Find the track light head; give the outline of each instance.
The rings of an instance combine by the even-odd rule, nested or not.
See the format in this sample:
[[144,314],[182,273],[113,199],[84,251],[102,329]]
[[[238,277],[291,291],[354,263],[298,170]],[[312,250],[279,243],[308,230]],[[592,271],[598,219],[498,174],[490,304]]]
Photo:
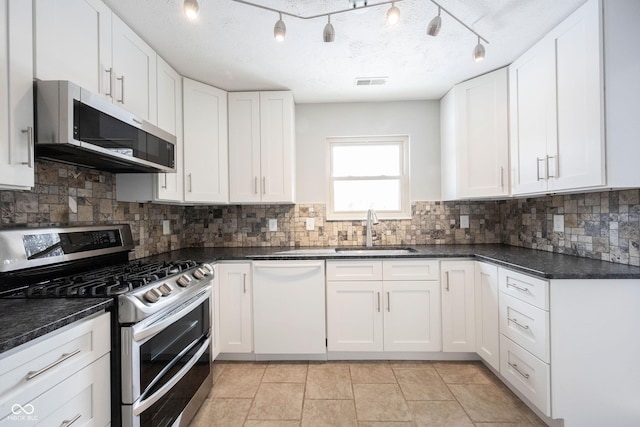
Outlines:
[[327,43],[334,42],[335,38],[335,31],[333,26],[330,21],[330,15],[328,15],[328,23],[325,25],[323,33],[323,39],[325,43]]
[[438,15],[431,20],[428,26],[427,30],[427,34],[434,37],[438,35],[441,28],[441,22],[442,24],[441,15],[441,9],[442,8],[438,7]]
[[473,51],[473,55],[472,56],[474,61],[477,62],[482,61],[485,57],[485,48],[482,44],[480,40],[480,37],[478,35],[478,42]]
[[184,14],[188,17],[188,18],[193,20],[197,18],[199,14],[199,5],[197,0],[184,0],[183,7]]
[[399,8],[394,5],[396,4],[392,2],[392,6],[391,7],[387,12],[386,16],[387,22],[390,25],[394,25],[398,23],[400,16],[400,12]]
[[286,33],[286,26],[283,20],[282,19],[282,14],[279,14],[279,19],[276,23],[274,27],[274,37],[276,41],[280,42],[284,41]]

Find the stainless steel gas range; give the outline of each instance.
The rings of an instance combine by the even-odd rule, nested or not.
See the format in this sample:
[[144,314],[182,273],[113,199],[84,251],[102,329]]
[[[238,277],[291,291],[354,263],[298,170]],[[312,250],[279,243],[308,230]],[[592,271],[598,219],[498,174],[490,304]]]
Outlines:
[[75,298],[110,297],[114,299],[112,334],[112,426],[183,426],[188,424],[211,389],[211,293],[214,271],[210,264],[199,264],[190,260],[178,260],[171,262],[152,262],[128,261],[128,253],[134,248],[129,225],[0,230],[0,298]]

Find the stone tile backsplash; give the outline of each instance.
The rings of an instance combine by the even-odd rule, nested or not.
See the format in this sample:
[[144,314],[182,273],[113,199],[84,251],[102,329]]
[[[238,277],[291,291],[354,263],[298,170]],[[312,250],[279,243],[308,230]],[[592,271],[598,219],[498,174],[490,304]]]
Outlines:
[[[109,173],[47,161],[36,161],[36,187],[31,192],[0,190],[0,228],[123,223],[130,224],[136,245],[133,257],[137,258],[190,246],[203,247],[280,246],[294,247],[317,246],[360,246],[365,244],[365,221],[326,221],[325,204],[226,206],[181,206],[116,202],[115,176]],[[373,227],[374,245],[389,245],[501,243],[640,266],[640,189],[632,190],[549,196],[501,201],[413,202],[411,220],[383,221]],[[162,220],[170,220],[172,234],[162,235]],[[268,232],[268,219],[277,219],[278,231]],[[554,215],[561,221],[564,231],[554,231]],[[306,231],[306,218],[314,218],[314,231]],[[460,228],[461,216],[468,216],[469,228]]]

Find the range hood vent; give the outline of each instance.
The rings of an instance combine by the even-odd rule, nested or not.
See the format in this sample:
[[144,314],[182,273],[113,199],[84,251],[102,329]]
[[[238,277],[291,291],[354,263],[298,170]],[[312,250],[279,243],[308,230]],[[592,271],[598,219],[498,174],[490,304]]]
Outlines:
[[388,78],[389,77],[361,77],[355,79],[355,86],[381,86],[386,85]]

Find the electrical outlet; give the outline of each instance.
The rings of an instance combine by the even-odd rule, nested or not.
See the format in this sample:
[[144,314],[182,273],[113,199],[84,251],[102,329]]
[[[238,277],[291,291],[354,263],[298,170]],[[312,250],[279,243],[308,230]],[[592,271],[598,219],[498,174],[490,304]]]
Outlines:
[[163,235],[169,235],[170,233],[170,220],[163,220],[162,224],[163,226]]
[[268,223],[269,229],[270,232],[274,232],[277,231],[277,219],[269,219]]
[[553,215],[553,231],[556,232],[564,232],[564,215]]
[[313,231],[315,227],[315,222],[314,218],[307,218],[306,221],[306,230],[311,231]]
[[469,215],[461,215],[460,218],[460,228],[463,229],[469,228]]

